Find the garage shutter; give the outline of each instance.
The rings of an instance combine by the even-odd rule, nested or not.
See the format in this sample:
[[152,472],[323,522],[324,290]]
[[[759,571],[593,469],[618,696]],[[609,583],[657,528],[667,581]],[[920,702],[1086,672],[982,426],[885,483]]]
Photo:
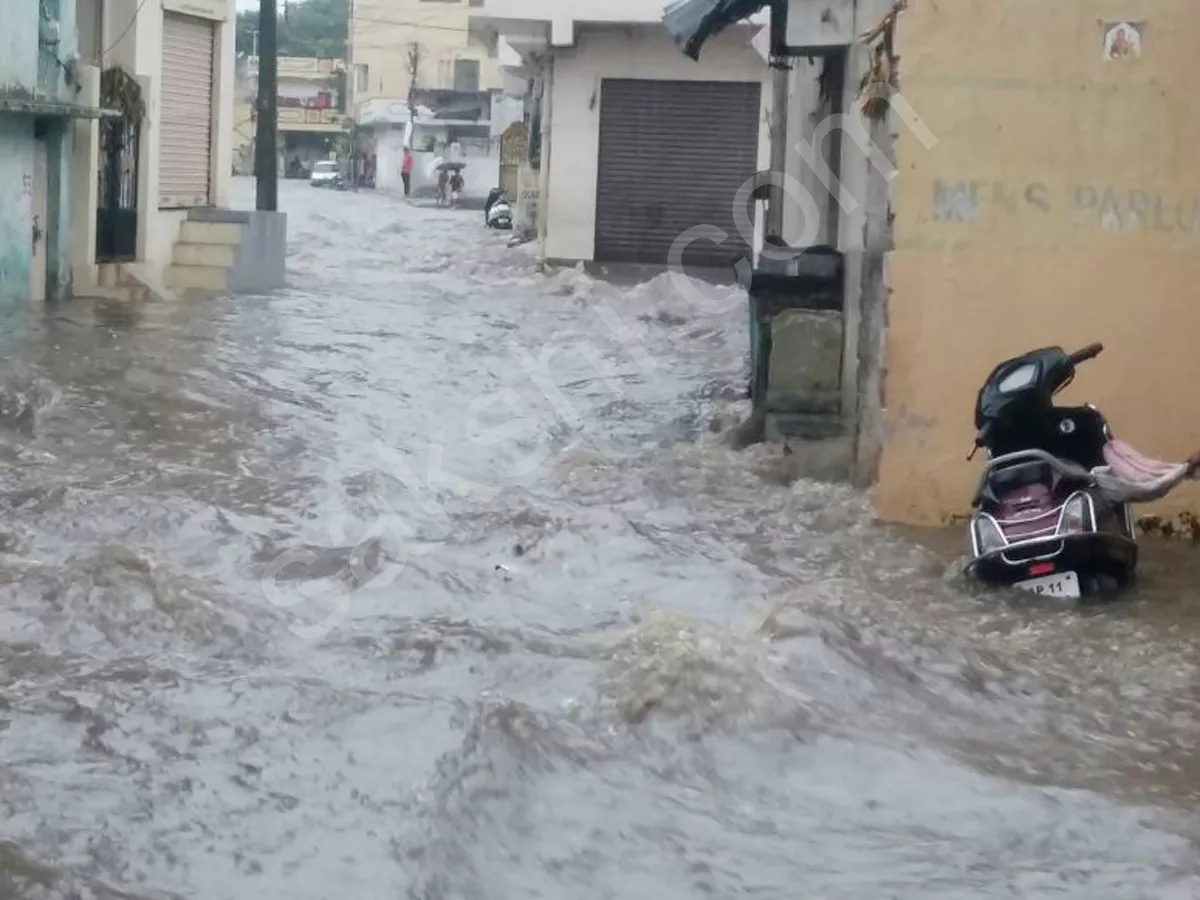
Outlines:
[[211,21],[173,13],[163,12],[163,33],[162,85],[160,107],[160,208],[210,206],[211,152],[213,121],[213,81],[215,28]]
[[690,244],[683,260],[687,266],[727,267],[750,255],[750,249],[735,225],[733,206],[738,189],[757,172],[761,92],[760,83],[604,79],[601,87],[599,156],[595,240],[595,261],[666,265],[673,241],[690,227],[705,224],[718,226],[729,235],[723,245],[700,239]]

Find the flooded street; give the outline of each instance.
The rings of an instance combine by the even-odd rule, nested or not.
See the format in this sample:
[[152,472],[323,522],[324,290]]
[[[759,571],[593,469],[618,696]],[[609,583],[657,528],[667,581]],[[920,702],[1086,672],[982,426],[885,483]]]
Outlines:
[[0,900],[409,898],[413,900],[686,900],[698,897],[949,900],[971,897],[1189,900],[1200,895],[1200,591],[1193,547],[1148,548],[1140,591],[1131,601],[1087,613],[976,593],[958,577],[964,536],[913,538],[872,524],[867,498],[847,488],[803,481],[775,448],[727,451],[720,433],[745,412],[746,309],[726,287],[600,284],[574,272],[532,275],[529,247],[509,249],[475,211],[436,211],[368,193],[338,195],[284,182],[293,288],[277,296],[123,307],[78,303],[6,328],[0,415]]

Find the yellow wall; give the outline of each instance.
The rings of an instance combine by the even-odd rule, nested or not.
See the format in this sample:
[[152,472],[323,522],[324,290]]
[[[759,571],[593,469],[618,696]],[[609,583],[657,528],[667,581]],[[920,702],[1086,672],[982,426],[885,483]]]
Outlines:
[[[1193,0],[967,0],[938,4],[919,0],[903,16],[898,37],[902,92],[939,141],[927,150],[904,124],[899,125],[898,176],[892,187],[896,248],[891,261],[885,391],[886,423],[876,509],[882,519],[932,525],[964,511],[982,463],[963,461],[972,446],[974,393],[994,363],[1037,346],[1061,344],[1070,350],[1096,340],[1107,345],[1102,357],[1084,365],[1062,402],[1094,402],[1106,414],[1116,434],[1148,454],[1179,460],[1200,447],[1200,94],[1196,90],[1196,59],[1200,43],[1200,4]],[[1106,62],[1101,21],[1144,20],[1141,58]],[[973,221],[947,220],[948,204],[936,202],[939,184],[975,184],[979,216]],[[1164,515],[1200,509],[1200,492],[1188,485],[1154,511]]]
[[480,60],[480,90],[488,90],[503,87],[498,62],[479,39],[468,34],[468,16],[471,9],[467,0],[432,2],[425,0],[355,0],[351,27],[352,63],[367,66],[366,90],[355,90],[355,103],[377,98],[403,99],[407,97],[409,88],[408,49],[414,41],[422,47],[418,86],[424,88],[453,88],[453,60],[459,58]]

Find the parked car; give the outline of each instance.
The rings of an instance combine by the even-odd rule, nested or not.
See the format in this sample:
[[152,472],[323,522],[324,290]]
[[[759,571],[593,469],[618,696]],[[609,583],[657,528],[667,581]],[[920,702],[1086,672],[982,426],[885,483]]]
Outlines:
[[341,172],[337,162],[329,160],[323,160],[314,163],[310,179],[310,185],[314,187],[336,187],[341,178]]

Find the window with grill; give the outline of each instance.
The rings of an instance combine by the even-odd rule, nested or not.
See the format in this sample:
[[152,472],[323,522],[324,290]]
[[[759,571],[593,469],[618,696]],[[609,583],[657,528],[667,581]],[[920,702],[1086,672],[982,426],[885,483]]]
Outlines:
[[454,67],[453,89],[457,91],[474,93],[480,90],[480,62],[472,59],[455,59]]

